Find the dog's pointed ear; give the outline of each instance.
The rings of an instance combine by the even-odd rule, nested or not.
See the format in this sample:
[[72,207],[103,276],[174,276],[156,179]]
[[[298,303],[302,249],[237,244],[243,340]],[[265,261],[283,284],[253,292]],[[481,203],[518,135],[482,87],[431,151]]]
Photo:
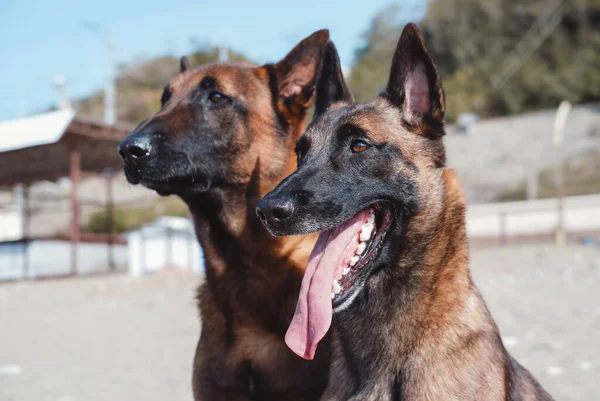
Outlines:
[[183,72],[191,68],[191,65],[189,60],[187,57],[183,56],[180,60],[180,72]]
[[275,75],[277,104],[279,109],[288,120],[302,120],[306,113],[306,109],[311,106],[314,99],[314,90],[316,74],[322,58],[324,48],[329,39],[329,30],[320,30],[301,41],[296,47],[289,52],[285,58],[273,66]]
[[403,119],[412,124],[420,123],[424,118],[430,118],[438,122],[442,122],[445,114],[445,107],[444,94],[438,70],[433,60],[427,51],[422,37],[416,25],[411,23],[405,26],[394,54],[389,80],[383,95],[403,111]]
[[347,84],[344,79],[339,57],[337,50],[333,42],[329,41],[325,48],[317,76],[317,80],[315,90],[316,94],[315,105],[315,117],[319,116],[327,110],[332,104],[339,103],[350,105],[354,104],[354,98]]

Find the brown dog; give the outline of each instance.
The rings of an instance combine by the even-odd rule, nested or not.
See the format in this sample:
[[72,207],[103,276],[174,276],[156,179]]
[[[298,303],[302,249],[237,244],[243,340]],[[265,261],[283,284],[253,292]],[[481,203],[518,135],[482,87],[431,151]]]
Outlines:
[[468,265],[468,244],[465,225],[465,202],[460,184],[452,171],[447,169],[443,141],[444,95],[436,66],[426,50],[418,29],[411,24],[404,29],[394,56],[389,82],[383,93],[368,104],[356,105],[343,79],[336,50],[331,43],[326,50],[317,83],[315,119],[297,143],[298,169],[259,203],[257,212],[270,231],[277,235],[293,235],[321,231],[305,273],[295,316],[286,335],[286,342],[296,353],[308,359],[313,358],[317,345],[332,325],[334,338],[333,358],[328,386],[322,400],[396,400],[411,401],[454,400],[552,400],[532,376],[506,352],[497,328],[481,296],[472,282]]
[[313,102],[315,75],[329,34],[324,30],[315,33],[301,42],[279,63],[258,67],[247,64],[211,64],[190,68],[186,58],[182,59],[180,74],[173,78],[164,91],[161,110],[153,117],[143,122],[119,145],[127,178],[133,184],[140,183],[164,195],[177,194],[187,203],[193,216],[198,238],[204,250],[206,262],[206,283],[199,288],[198,298],[202,321],[202,331],[194,363],[193,385],[195,400],[313,400],[319,398],[325,386],[330,358],[329,348],[325,346],[314,362],[305,361],[293,354],[284,344],[284,336],[293,315],[303,270],[315,236],[280,239],[272,238],[260,223],[254,212],[257,201],[294,168],[293,146],[303,129],[307,109]]

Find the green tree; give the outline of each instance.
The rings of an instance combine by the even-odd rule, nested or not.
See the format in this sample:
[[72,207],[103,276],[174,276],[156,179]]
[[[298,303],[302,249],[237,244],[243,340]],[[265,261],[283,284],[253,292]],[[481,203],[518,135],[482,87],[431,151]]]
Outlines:
[[357,101],[362,102],[368,102],[381,91],[388,79],[393,53],[403,26],[410,21],[410,17],[422,13],[418,7],[422,7],[422,3],[408,3],[402,4],[394,4],[387,7],[377,13],[366,32],[362,36],[362,42],[355,52],[355,61],[348,83]]
[[127,207],[121,206],[114,209],[112,216],[112,222],[108,209],[102,209],[91,214],[86,223],[82,228],[83,232],[96,233],[107,233],[112,229],[112,233],[122,233],[134,230],[146,224],[154,221],[160,216],[167,216],[190,217],[189,211],[186,205],[177,198],[172,197],[167,200],[149,206]]
[[[450,121],[463,111],[475,111],[485,117],[515,113],[542,108],[554,107],[564,98],[576,103],[600,100],[600,0],[562,0],[559,24],[536,50],[514,53],[515,49],[538,20],[550,19],[553,1],[521,0],[430,0],[425,15],[419,23],[429,49],[437,63],[443,78],[447,102],[447,116]],[[399,12],[402,8],[390,6],[377,15],[365,35],[365,44],[358,49],[355,64],[349,82],[359,101],[369,100],[378,92],[387,78],[388,70],[399,33],[405,21],[390,19],[389,16]],[[505,75],[500,85],[493,85],[495,79],[500,76],[510,63],[518,66],[513,73]]]

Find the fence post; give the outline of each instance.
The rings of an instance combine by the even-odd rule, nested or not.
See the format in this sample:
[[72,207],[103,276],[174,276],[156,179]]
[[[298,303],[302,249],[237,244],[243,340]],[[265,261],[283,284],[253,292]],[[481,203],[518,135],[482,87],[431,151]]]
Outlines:
[[71,274],[76,276],[78,268],[78,245],[80,241],[80,212],[78,188],[80,177],[80,152],[76,145],[72,145],[70,152],[70,167],[71,189],[71,252]]
[[173,262],[172,257],[173,253],[172,246],[172,232],[171,228],[167,224],[166,229],[166,259],[168,269],[173,267]]
[[500,239],[500,244],[503,245],[507,245],[508,243],[507,236],[508,238],[507,231],[507,216],[506,212],[500,212],[499,217]]
[[566,242],[566,235],[564,225],[564,181],[562,159],[562,146],[564,138],[564,128],[567,117],[571,109],[571,105],[568,101],[564,100],[559,105],[556,115],[553,128],[553,144],[555,148],[555,180],[556,190],[557,212],[557,225],[555,235],[555,244],[558,246],[564,246]]
[[103,172],[106,182],[106,214],[107,222],[106,226],[107,236],[107,259],[109,270],[113,272],[116,268],[114,250],[114,238],[113,234],[114,230],[114,196],[113,192],[114,172],[113,168],[105,168]]

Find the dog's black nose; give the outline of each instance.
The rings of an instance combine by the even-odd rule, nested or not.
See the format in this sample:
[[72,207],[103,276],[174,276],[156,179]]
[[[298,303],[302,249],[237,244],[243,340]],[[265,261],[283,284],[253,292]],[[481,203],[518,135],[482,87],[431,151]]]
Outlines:
[[152,150],[152,145],[148,136],[139,135],[141,136],[130,135],[121,142],[118,147],[118,151],[123,161],[139,165],[141,163],[146,159],[150,157]]
[[256,209],[257,214],[263,223],[267,222],[279,223],[289,218],[293,215],[295,207],[291,199],[273,198],[267,197],[260,201]]

